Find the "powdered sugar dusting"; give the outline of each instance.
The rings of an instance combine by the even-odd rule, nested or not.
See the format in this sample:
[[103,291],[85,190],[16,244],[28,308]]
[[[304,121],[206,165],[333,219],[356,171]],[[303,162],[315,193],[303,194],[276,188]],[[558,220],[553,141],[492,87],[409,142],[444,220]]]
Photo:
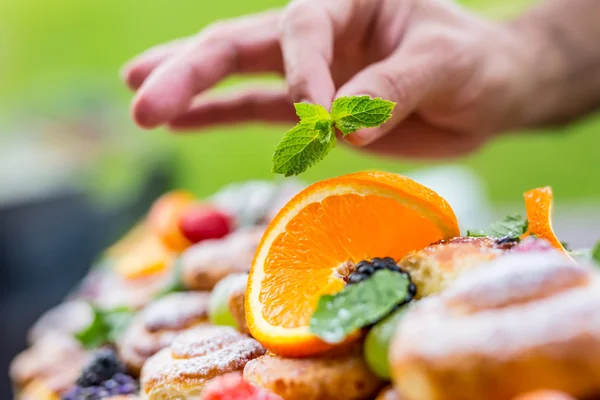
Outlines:
[[450,306],[453,312],[472,312],[482,309],[496,308],[527,301],[535,298],[546,297],[560,290],[581,284],[590,278],[589,269],[573,263],[563,254],[557,251],[539,253],[509,254],[490,263],[483,268],[472,271],[459,280],[442,295]]
[[[592,351],[600,353],[600,287],[600,281],[592,269],[570,263],[555,253],[533,253],[508,256],[496,261],[490,266],[467,275],[457,281],[455,285],[439,296],[426,299],[416,306],[404,319],[393,342],[392,362],[397,363],[403,360],[427,360],[437,368],[443,368],[444,364],[455,362],[455,356],[474,357],[478,360],[490,359],[494,362],[517,359],[526,351],[538,351],[550,357],[559,358],[567,354],[571,357],[590,357],[588,344],[593,343]],[[554,285],[557,289],[553,296],[533,299],[526,302],[519,302],[520,292],[530,285],[540,294],[544,291],[539,289],[568,275],[564,273],[586,274],[586,279],[577,284],[563,286],[559,291],[560,284]],[[448,301],[463,298],[475,299],[477,294],[481,312],[470,314],[458,313],[448,306]],[[492,308],[502,304],[503,308]]]
[[164,329],[174,330],[183,328],[193,323],[208,317],[208,306],[209,292],[183,292],[181,293],[175,293],[156,301],[148,306],[142,313],[145,327],[148,331],[152,332]]
[[[143,367],[141,376],[142,384],[146,393],[163,390],[162,387],[168,386],[180,392],[190,390],[195,393],[203,387],[206,382],[215,377],[228,372],[238,371],[242,369],[248,361],[264,354],[265,350],[256,340],[241,334],[229,327],[212,327],[189,331],[177,337],[174,342],[173,348],[167,348],[162,350],[148,360]],[[176,358],[180,354],[185,354],[188,358]]]

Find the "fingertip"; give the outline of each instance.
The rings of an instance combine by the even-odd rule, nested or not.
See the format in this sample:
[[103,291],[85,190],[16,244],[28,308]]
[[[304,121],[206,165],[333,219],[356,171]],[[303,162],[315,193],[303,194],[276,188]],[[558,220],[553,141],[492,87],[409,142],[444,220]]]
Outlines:
[[131,109],[131,113],[132,117],[136,124],[142,128],[146,129],[150,129],[154,128],[158,126],[160,122],[157,117],[157,113],[154,109],[154,105],[147,98],[143,96],[137,96],[132,103]]
[[147,77],[147,73],[142,70],[142,68],[134,64],[126,64],[121,68],[120,73],[121,80],[125,82],[130,89],[135,90],[139,89]]
[[355,132],[342,137],[344,141],[356,147],[363,147],[369,145],[380,137],[379,133],[376,128],[363,128],[365,129],[360,129]]

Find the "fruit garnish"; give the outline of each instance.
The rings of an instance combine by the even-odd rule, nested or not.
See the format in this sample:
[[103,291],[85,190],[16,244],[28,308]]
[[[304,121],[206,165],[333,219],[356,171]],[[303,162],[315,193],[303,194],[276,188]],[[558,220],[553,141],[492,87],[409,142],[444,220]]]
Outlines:
[[203,391],[202,400],[282,400],[280,396],[269,392],[244,380],[241,373],[237,372],[219,376],[206,385]]
[[192,244],[182,233],[180,227],[180,219],[196,202],[195,196],[190,192],[183,190],[178,190],[164,194],[155,201],[150,210],[147,218],[147,222],[150,229],[164,244],[167,248],[175,252],[181,252]]
[[204,205],[197,205],[192,207],[183,213],[179,222],[179,226],[182,233],[189,242],[194,243],[209,239],[218,239],[222,238],[228,234],[233,230],[233,221],[231,217],[218,209]]
[[75,334],[75,336],[82,344],[85,349],[92,349],[108,343],[116,343],[119,338],[130,322],[135,312],[125,307],[114,308],[116,309],[105,310],[92,306],[94,314],[92,321],[88,326]]
[[554,247],[565,252],[566,251],[561,243],[554,234],[552,227],[551,219],[553,196],[551,187],[543,187],[530,190],[524,193],[526,211],[529,223],[526,231],[522,236],[522,238],[532,235],[546,240]]
[[414,295],[410,291],[411,282],[408,274],[385,269],[376,272],[369,278],[360,282],[347,286],[342,290],[332,295],[324,295],[320,298],[316,309],[310,321],[310,331],[327,343],[338,344],[342,342],[351,334],[364,327],[374,324],[386,316],[396,307],[412,300]]
[[238,286],[243,285],[241,289],[246,286],[248,275],[246,274],[231,274],[219,281],[212,290],[210,295],[208,308],[209,318],[212,323],[216,325],[220,325],[231,326],[235,328],[239,328],[234,317],[231,312],[229,306],[229,300],[232,293]]
[[386,122],[391,116],[395,103],[377,98],[372,99],[368,96],[353,96],[349,97],[340,97],[333,102],[330,114],[323,106],[304,103],[295,103],[296,114],[300,118],[300,122],[287,132],[277,146],[274,153],[272,171],[286,176],[297,175],[303,172],[322,159],[335,147],[337,140],[335,131],[336,127],[345,136],[352,133],[361,128],[378,126]]
[[309,323],[321,296],[338,292],[346,285],[345,280],[350,272],[349,265],[382,254],[398,260],[411,250],[422,248],[433,242],[460,235],[457,220],[451,208],[444,199],[431,190],[405,177],[393,173],[375,172],[362,172],[330,179],[313,184],[294,197],[277,215],[269,225],[257,250],[250,273],[245,302],[246,318],[250,332],[266,348],[277,354],[285,356],[306,356],[320,353],[335,346],[320,339],[309,330]]
[[394,312],[376,324],[368,333],[366,337],[363,350],[365,359],[371,371],[379,377],[386,380],[390,380],[390,369],[388,357],[388,352],[391,339],[400,321],[408,307],[404,306],[394,311]]
[[467,237],[494,237],[503,239],[504,241],[513,240],[517,240],[526,232],[528,225],[528,221],[518,214],[506,215],[502,220],[494,222],[486,230],[467,230]]
[[591,257],[593,261],[600,265],[600,241],[598,241],[592,249],[591,253]]

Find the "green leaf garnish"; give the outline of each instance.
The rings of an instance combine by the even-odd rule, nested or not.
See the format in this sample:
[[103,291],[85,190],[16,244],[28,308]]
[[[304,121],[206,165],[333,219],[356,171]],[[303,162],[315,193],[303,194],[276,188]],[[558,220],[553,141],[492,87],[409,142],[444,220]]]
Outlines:
[[296,113],[300,119],[299,123],[286,133],[275,149],[273,160],[272,172],[288,176],[300,174],[321,160],[335,147],[337,140],[335,133],[335,128],[341,131],[345,136],[361,128],[378,126],[390,119],[395,103],[377,98],[372,100],[369,96],[338,97],[333,103],[331,114],[322,106],[305,103],[295,103]]
[[593,261],[600,265],[600,239],[594,246],[592,249],[591,253],[591,257]]
[[395,105],[395,103],[378,98],[372,99],[368,96],[354,96],[350,97],[341,97],[335,100],[332,105],[331,116],[336,126],[345,136],[363,127],[372,127],[379,126],[388,120]]
[[333,295],[325,295],[320,298],[316,309],[310,320],[310,331],[324,341],[330,343],[340,343],[350,334],[361,328],[377,322],[389,314],[396,306],[404,301],[409,294],[410,281],[406,275],[386,270],[380,270],[368,279],[359,283],[347,286],[339,292]]
[[99,308],[92,306],[94,314],[92,321],[87,327],[75,334],[75,336],[82,344],[87,349],[92,349],[108,343],[116,343],[125,329],[126,329],[134,315],[133,311],[126,307],[120,307],[108,310],[103,310]]
[[505,237],[509,237],[517,239],[527,231],[528,221],[518,214],[506,215],[502,220],[492,223],[488,229],[476,231],[470,230],[467,231],[467,237],[483,237],[487,236],[500,238]]

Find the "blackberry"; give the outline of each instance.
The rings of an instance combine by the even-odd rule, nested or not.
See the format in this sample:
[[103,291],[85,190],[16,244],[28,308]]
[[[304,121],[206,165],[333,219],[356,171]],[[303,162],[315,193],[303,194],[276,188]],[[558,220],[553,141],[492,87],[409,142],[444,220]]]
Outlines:
[[365,260],[359,262],[356,266],[355,270],[349,274],[348,279],[349,284],[357,283],[367,279],[377,271],[387,269],[394,272],[407,273],[397,266],[395,260],[390,257],[381,258],[377,257],[369,261]]
[[100,400],[109,398],[113,396],[133,394],[137,393],[139,390],[139,383],[132,377],[123,373],[117,373],[111,378],[99,385],[94,385],[86,387],[75,386],[62,397],[63,400]]
[[105,348],[97,351],[94,355],[91,362],[85,367],[76,382],[77,386],[84,388],[100,385],[111,378],[116,374],[124,371],[124,368],[118,358],[116,353],[113,349]]

